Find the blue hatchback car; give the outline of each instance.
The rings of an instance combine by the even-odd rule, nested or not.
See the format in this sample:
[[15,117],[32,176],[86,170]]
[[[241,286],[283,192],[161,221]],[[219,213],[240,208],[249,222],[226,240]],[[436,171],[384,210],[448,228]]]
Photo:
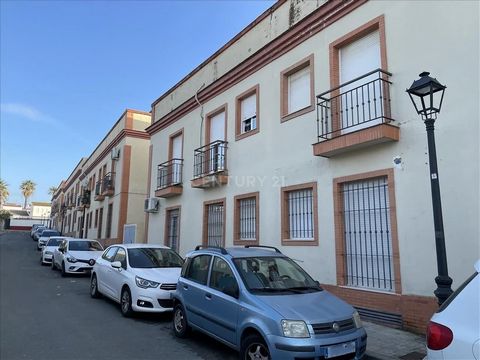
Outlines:
[[194,251],[188,253],[177,286],[177,290],[173,293],[174,307],[173,327],[176,336],[185,337],[192,328],[203,332],[239,351],[242,359],[361,359],[365,354],[367,336],[358,314],[353,307],[323,289],[294,261],[275,248],[262,246],[239,248],[223,248],[197,246]]

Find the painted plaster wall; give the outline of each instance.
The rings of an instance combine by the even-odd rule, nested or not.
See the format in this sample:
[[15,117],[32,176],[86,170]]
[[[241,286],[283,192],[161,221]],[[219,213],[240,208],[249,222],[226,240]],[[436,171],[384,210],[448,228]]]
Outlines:
[[[200,112],[198,108],[153,136],[151,194],[155,192],[157,164],[167,160],[169,135],[184,127],[184,186],[182,196],[161,200],[161,212],[149,215],[149,242],[163,242],[166,206],[181,205],[180,251],[182,255],[201,242],[203,201],[226,197],[226,245],[231,247],[233,232],[233,196],[260,190],[260,244],[279,246],[290,257],[304,259],[302,266],[323,283],[336,284],[332,179],[339,177],[393,167],[392,158],[401,155],[404,167],[394,170],[401,271],[403,293],[431,296],[435,286],[436,262],[425,128],[415,113],[405,90],[422,70],[428,70],[447,86],[444,105],[436,126],[437,151],[449,268],[456,288],[473,270],[473,262],[480,257],[479,240],[479,135],[478,82],[471,80],[479,78],[479,4],[475,2],[440,2],[431,7],[431,2],[370,1],[251,76],[205,104],[204,114],[224,104],[228,103],[228,125],[227,129],[229,184],[219,188],[204,190],[191,188],[190,181],[193,176],[193,150],[199,146]],[[391,79],[392,115],[401,129],[399,142],[373,146],[330,159],[312,156],[312,143],[316,142],[316,115],[314,111],[280,124],[280,71],[314,53],[315,94],[330,89],[329,59],[328,44],[380,15],[385,15],[388,69],[393,75]],[[319,243],[318,247],[280,246],[280,186],[299,184],[316,180],[318,187],[318,215]],[[235,96],[258,83],[260,87],[260,133],[235,142],[234,124]],[[190,97],[199,84],[193,80],[184,86],[190,87]],[[436,20],[427,26],[418,26],[430,18]],[[239,59],[233,57],[228,60],[233,63]]]

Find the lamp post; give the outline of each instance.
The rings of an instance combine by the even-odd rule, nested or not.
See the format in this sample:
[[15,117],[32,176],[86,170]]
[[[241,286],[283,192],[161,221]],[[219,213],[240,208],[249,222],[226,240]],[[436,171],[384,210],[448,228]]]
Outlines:
[[437,288],[434,292],[440,306],[452,293],[451,285],[452,281],[448,274],[447,260],[444,233],[439,181],[434,133],[434,124],[442,105],[444,93],[446,87],[435,79],[429,76],[430,72],[422,72],[419,79],[414,81],[410,88],[406,90],[410,97],[417,113],[422,117],[426,126],[427,133],[431,188],[436,248],[438,275],[435,280]]

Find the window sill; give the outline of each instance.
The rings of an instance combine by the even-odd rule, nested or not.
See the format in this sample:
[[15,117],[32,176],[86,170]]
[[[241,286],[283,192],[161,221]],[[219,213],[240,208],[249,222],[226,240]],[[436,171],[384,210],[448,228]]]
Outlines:
[[375,289],[366,288],[362,287],[357,287],[344,285],[340,285],[339,288],[341,288],[358,291],[362,291],[372,293],[377,293],[387,295],[399,296],[402,294],[391,291],[390,291]]
[[282,115],[281,119],[281,123],[285,122],[292,119],[310,112],[316,109],[314,104],[311,105],[306,107],[302,109],[296,111],[292,113]]
[[259,245],[259,240],[248,240],[234,239],[233,244],[236,246],[240,246],[251,245],[249,246],[255,245]]
[[259,133],[259,128],[257,127],[256,129],[246,132],[242,134],[236,134],[235,139],[237,141],[245,138],[256,134]]
[[297,240],[287,239],[282,239],[282,245],[287,246],[318,246],[318,239],[301,239]]

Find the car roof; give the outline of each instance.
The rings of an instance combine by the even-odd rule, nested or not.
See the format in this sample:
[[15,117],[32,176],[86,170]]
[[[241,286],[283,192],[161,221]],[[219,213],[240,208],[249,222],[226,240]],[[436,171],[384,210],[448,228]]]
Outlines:
[[251,247],[252,248],[238,247],[231,247],[224,249],[225,251],[223,253],[221,248],[210,248],[207,247],[192,251],[186,255],[191,256],[197,254],[204,253],[220,255],[226,255],[235,258],[258,257],[288,257],[279,251],[277,253],[276,249],[271,249]]
[[128,249],[137,248],[153,248],[170,249],[169,247],[159,244],[139,243],[131,243],[127,244],[112,244],[112,246],[115,245],[124,247]]
[[479,272],[480,272],[480,259],[478,260],[477,261],[474,266],[476,271]]
[[71,241],[93,241],[97,242],[99,241],[91,239],[83,238],[66,238],[66,240]]

